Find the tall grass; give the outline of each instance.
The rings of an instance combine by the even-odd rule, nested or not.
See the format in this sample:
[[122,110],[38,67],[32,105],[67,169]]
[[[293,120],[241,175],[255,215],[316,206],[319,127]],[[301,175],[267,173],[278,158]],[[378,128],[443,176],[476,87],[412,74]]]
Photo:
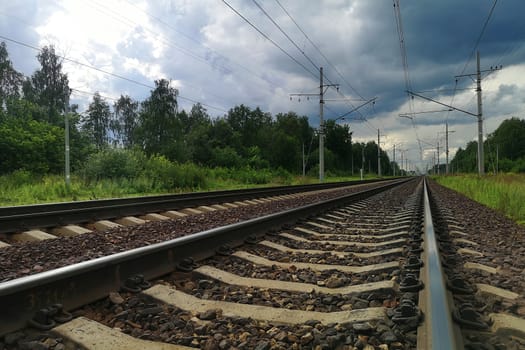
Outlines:
[[[70,186],[66,186],[62,175],[38,175],[22,170],[0,176],[0,206],[5,206],[53,202],[59,202],[159,194],[245,188],[249,187],[317,183],[317,177],[294,177],[284,169],[255,169],[249,166],[240,168],[211,168],[201,167],[191,163],[179,163],[171,161],[162,156],[147,157],[140,150],[104,150],[93,154],[84,162],[84,167],[73,174]],[[327,176],[326,182],[347,181],[351,178]]]
[[[236,189],[258,186],[271,186],[291,184],[297,180],[292,176],[268,170],[258,171],[251,169],[213,169],[201,168],[194,165],[186,164],[180,166],[168,166],[163,172],[142,174],[137,177],[129,178],[123,177],[111,178],[88,179],[78,174],[72,175],[70,187],[65,186],[64,177],[59,175],[36,175],[25,172],[15,172],[11,174],[0,176],[0,206],[4,206],[97,199],[173,193],[191,192],[211,190]],[[315,183],[315,178],[310,180]]]
[[436,177],[435,180],[440,184],[464,194],[470,198],[499,211],[519,223],[525,226],[525,174],[501,174],[497,175],[488,175],[484,177],[480,177],[476,175],[464,175],[441,177]]

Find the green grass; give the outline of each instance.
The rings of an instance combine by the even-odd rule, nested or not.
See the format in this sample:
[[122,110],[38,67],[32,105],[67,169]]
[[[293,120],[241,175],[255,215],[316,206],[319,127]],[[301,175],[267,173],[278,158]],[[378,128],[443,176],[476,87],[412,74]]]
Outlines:
[[488,175],[481,177],[474,175],[463,175],[440,177],[433,178],[440,184],[455,190],[465,195],[470,198],[496,210],[504,214],[520,224],[525,226],[525,174],[501,174],[497,175]]
[[[217,190],[226,190],[274,186],[308,184],[318,183],[318,179],[313,177],[292,176],[286,173],[266,171],[256,171],[249,169],[234,170],[222,168],[218,169],[206,169],[206,182],[196,187],[186,187],[169,190],[157,179],[142,177],[131,179],[125,178],[92,180],[88,181],[78,176],[72,176],[69,188],[65,185],[64,178],[58,175],[51,175],[37,176],[25,171],[18,171],[8,175],[0,176],[0,206],[8,206],[44,203],[116,198],[162,194]],[[325,182],[334,182],[354,180],[358,180],[358,177],[327,177]],[[370,175],[367,179],[374,178]]]

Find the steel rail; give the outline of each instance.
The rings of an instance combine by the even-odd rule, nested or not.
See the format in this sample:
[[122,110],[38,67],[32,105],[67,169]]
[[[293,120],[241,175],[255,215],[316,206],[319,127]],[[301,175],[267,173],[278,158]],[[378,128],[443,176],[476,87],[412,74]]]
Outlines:
[[191,257],[197,261],[214,255],[217,248],[225,244],[235,247],[241,244],[249,237],[255,235],[261,237],[270,230],[294,223],[305,217],[363,199],[414,179],[404,179],[371,189],[257,218],[234,224],[209,230],[160,243],[131,250],[9,281],[0,283],[0,304],[2,308],[0,315],[0,336],[24,327],[37,311],[55,303],[62,303],[65,310],[71,310],[107,296],[110,292],[119,290],[128,277],[138,274],[144,275],[146,279],[152,279],[172,272],[177,264],[184,259]]
[[418,330],[418,349],[448,350],[463,349],[459,328],[452,320],[453,301],[451,293],[447,290],[446,285],[445,277],[441,263],[439,247],[433,222],[428,191],[427,180],[425,177],[424,184],[424,244],[423,257],[424,265],[421,270],[421,279],[425,282],[425,287],[420,293],[419,305],[424,314],[424,321]]
[[112,219],[118,217],[141,215],[151,212],[158,211],[175,210],[189,207],[216,204],[223,202],[244,200],[267,196],[288,194],[325,189],[386,181],[380,178],[373,180],[368,180],[293,186],[283,186],[238,190],[202,192],[172,195],[165,195],[138,197],[58,203],[18,206],[0,207],[0,233],[9,233],[37,228],[45,228],[59,225],[76,224],[95,220]]

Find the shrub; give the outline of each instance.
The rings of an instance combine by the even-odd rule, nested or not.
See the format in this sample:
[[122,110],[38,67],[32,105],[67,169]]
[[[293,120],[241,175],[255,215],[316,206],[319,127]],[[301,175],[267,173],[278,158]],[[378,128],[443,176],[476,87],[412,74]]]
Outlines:
[[22,170],[17,170],[13,171],[10,175],[6,175],[2,176],[1,182],[5,184],[3,186],[15,187],[19,187],[23,185],[33,184],[35,177],[30,171],[21,169]]
[[179,188],[207,188],[206,170],[190,163],[180,164],[174,163],[165,158],[164,156],[157,155],[149,158],[145,164],[144,175],[145,177],[153,182],[153,187],[168,190],[173,190]]
[[213,152],[212,166],[228,167],[233,168],[241,166],[243,162],[242,157],[238,154],[234,148],[228,146],[223,148],[214,148],[212,154]]
[[521,159],[517,159],[514,163],[511,171],[517,173],[524,173],[525,171],[525,158],[519,158]]
[[135,151],[120,149],[107,149],[91,155],[87,160],[84,166],[80,172],[87,181],[96,181],[102,179],[134,178],[139,176],[143,159],[143,154]]

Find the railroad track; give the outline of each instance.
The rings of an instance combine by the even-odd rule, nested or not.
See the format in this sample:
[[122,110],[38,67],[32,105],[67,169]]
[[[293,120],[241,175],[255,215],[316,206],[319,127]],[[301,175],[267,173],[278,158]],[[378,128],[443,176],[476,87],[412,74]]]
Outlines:
[[[101,258],[0,283],[0,302],[5,306],[0,318],[0,330],[7,349],[32,342],[41,343],[52,349],[74,348],[80,344],[86,348],[261,349],[430,349],[479,348],[518,349],[525,344],[525,329],[518,311],[524,285],[506,290],[477,279],[468,271],[493,271],[470,258],[477,257],[474,241],[466,239],[467,229],[441,204],[433,203],[422,180],[414,180],[404,183],[392,184],[252,219]],[[493,306],[513,304],[505,310],[479,307],[482,300],[491,300]],[[38,328],[53,328],[49,331],[24,329],[19,331],[28,321]]]
[[153,212],[163,212],[214,205],[224,202],[232,203],[240,201],[310,192],[366,184],[371,184],[384,181],[380,179],[367,180],[292,186],[285,186],[219,191],[190,193],[173,195],[162,195],[85,201],[4,207],[0,207],[0,233],[9,233],[31,229],[53,227],[59,224],[72,224],[83,223],[95,220],[113,219],[128,216],[143,216]]
[[285,186],[227,191],[219,191],[170,195],[165,195],[59,203],[5,207],[0,207],[0,247],[16,242],[35,241],[85,233],[95,230],[105,230],[120,225],[126,226],[140,224],[147,221],[164,220],[208,211],[216,209],[225,209],[220,203],[226,203],[230,207],[251,204],[261,200],[283,199],[293,195],[332,190],[351,186],[370,185],[385,180],[364,180],[347,182],[292,186]]

